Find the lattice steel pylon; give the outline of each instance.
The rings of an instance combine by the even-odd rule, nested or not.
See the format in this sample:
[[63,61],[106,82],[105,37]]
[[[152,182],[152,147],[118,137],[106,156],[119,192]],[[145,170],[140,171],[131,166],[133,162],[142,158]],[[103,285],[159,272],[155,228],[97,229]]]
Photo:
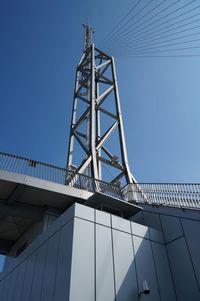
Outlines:
[[[127,154],[120,102],[115,66],[114,58],[97,48],[92,42],[92,37],[93,29],[88,25],[84,25],[85,38],[84,39],[84,50],[76,71],[76,77],[72,113],[67,164],[67,169],[72,170],[74,175],[81,173],[86,174],[96,179],[105,181],[114,184],[118,184],[124,178],[125,184],[134,183],[135,180],[130,171]],[[111,178],[105,178],[102,168],[107,166]],[[114,153],[111,150],[113,144],[119,148],[119,154]],[[78,144],[82,151],[82,153],[76,149]],[[80,162],[75,163],[77,156]],[[115,134],[115,138],[111,137]]]

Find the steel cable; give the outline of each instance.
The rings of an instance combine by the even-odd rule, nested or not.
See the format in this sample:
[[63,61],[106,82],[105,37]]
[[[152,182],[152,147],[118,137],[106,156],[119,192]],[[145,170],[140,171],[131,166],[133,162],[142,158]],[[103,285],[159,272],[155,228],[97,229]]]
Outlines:
[[[151,35],[163,30],[164,29],[169,27],[174,26],[187,20],[195,17],[199,15],[200,15],[200,13],[198,13],[183,19],[176,22],[160,28],[159,27],[174,20],[174,18],[172,18],[160,24],[155,26],[152,28],[145,31],[140,34],[141,30],[146,29],[147,26],[146,26],[142,29],[138,30],[140,31],[135,32],[132,38],[126,39],[126,41],[121,40],[121,43],[119,40],[118,44],[116,40],[115,43],[112,44],[112,48],[116,43],[119,46],[127,45],[127,43],[133,42],[139,41],[143,39],[147,36],[149,37],[149,31],[150,33],[150,37]],[[182,17],[182,16],[187,14],[199,8],[200,8],[200,5],[186,12],[179,14],[181,15],[176,16],[176,18]],[[159,28],[158,29],[152,32],[153,28],[154,30],[155,28]],[[151,25],[153,24],[152,22]],[[139,37],[138,39],[136,38]],[[184,27],[184,24],[183,25]],[[149,28],[149,25],[148,26]]]
[[185,54],[181,55],[182,54],[178,55],[132,55],[131,57],[129,56],[121,56],[117,58],[122,59],[139,58],[184,58],[188,57],[186,58],[200,57],[200,54]]
[[[149,18],[142,23],[137,26],[136,28],[137,28],[142,25],[148,21],[152,19],[163,12],[167,10],[174,5],[181,1],[182,0],[177,0],[177,1],[170,5],[158,12],[154,15]],[[111,40],[110,38],[109,43],[112,43],[112,42],[114,39]],[[132,28],[134,24],[132,24],[131,26]],[[105,44],[106,46],[108,43],[108,42]]]
[[[189,5],[198,0],[193,0],[188,3],[180,7],[157,19],[152,22],[153,23],[148,24],[144,27],[134,33],[134,35],[139,32],[140,32],[148,27],[148,28],[158,22],[161,21],[166,18],[172,14],[176,13],[180,10],[184,8]],[[143,23],[138,25],[138,26],[133,29],[129,31],[125,34],[121,36],[119,34],[119,37],[121,40],[122,41],[132,35],[132,34],[139,26],[144,24],[144,21]],[[145,19],[145,23],[156,16],[160,14],[165,10],[169,9],[172,5],[171,5],[162,10],[158,13],[150,18],[146,20]],[[147,32],[162,25],[162,23],[161,23],[147,31]],[[112,44],[118,40],[116,38]],[[175,4],[180,1],[177,1],[173,4]],[[188,13],[188,10],[187,12],[184,13]],[[145,34],[146,32],[146,31],[144,32]],[[110,43],[111,45],[111,40]]]
[[[148,1],[144,7],[143,7],[130,18],[126,23],[127,24],[138,15],[150,4],[154,1],[153,0],[149,0],[149,3]],[[109,40],[110,41],[112,38],[109,39]],[[123,25],[122,29],[124,27]],[[117,32],[119,32],[118,30]]]
[[[112,37],[112,34],[116,31],[114,30],[119,30],[117,29],[120,24],[123,23],[123,22],[137,6],[142,0],[138,0],[136,4],[133,5],[133,6],[129,11],[116,25],[111,31],[110,34],[109,32],[107,36],[106,34],[106,36],[100,43],[100,45],[104,43],[111,35]],[[122,27],[129,22],[129,21],[122,26],[120,27]]]
[[[192,24],[197,24],[200,20],[198,17],[200,14],[199,9],[200,5],[193,7],[185,12],[185,8],[198,0],[193,0],[179,7],[164,15],[163,12],[168,10],[173,6],[177,4],[180,0],[174,2],[154,14],[153,13],[167,1],[162,1],[149,10],[149,7],[153,0],[148,1],[145,6],[142,6],[133,16],[132,13],[142,1],[138,0],[131,8],[128,12],[117,24],[109,34],[105,37],[101,43],[105,45],[106,49],[110,49],[119,58],[128,58],[133,57],[137,58],[158,57],[199,57],[200,55],[195,50],[200,49],[199,45],[200,39],[189,39],[200,34],[200,32],[196,32],[200,27],[200,25],[189,27]],[[184,9],[180,14],[176,14],[173,18],[167,18],[170,16]],[[181,45],[189,45],[189,47],[181,47]],[[185,35],[180,35],[185,32],[189,33]],[[194,14],[190,14],[195,11],[198,12]],[[146,18],[149,14],[152,14],[150,17]],[[150,22],[153,18],[154,22]],[[184,18],[182,18],[187,15],[190,15]],[[191,20],[190,23],[186,21]],[[139,22],[142,20],[143,18],[143,22]],[[134,18],[138,16],[135,20]]]
[[[171,36],[177,35],[184,32],[195,29],[200,28],[200,24],[199,26],[196,26],[189,29],[180,31],[163,36],[155,38],[156,39],[150,39],[150,41],[148,41],[148,39],[143,42],[135,43],[134,46],[148,46],[157,44],[161,44],[163,43],[172,41],[184,38],[188,38],[193,36],[196,35],[200,34],[200,32],[192,33],[187,35],[175,37],[174,38],[159,42],[160,38],[161,39],[163,39],[167,38]],[[157,42],[155,41],[159,41]],[[149,43],[150,42],[150,45]],[[154,42],[156,43],[153,43]]]
[[[185,24],[183,25],[178,26],[178,27],[170,29],[164,32],[165,33],[167,33],[173,30],[175,30],[179,28],[182,28],[183,26],[187,26],[193,23],[195,23],[199,21],[200,21],[200,19],[193,21]],[[123,49],[119,51],[119,52],[123,52]],[[200,25],[198,26],[199,28],[200,26]],[[135,47],[131,48],[134,49],[134,48]],[[125,50],[126,52],[126,49]]]
[[[186,41],[175,43],[158,46],[156,46],[148,48],[135,48],[133,52],[138,51],[146,51],[160,48],[167,47],[176,46],[188,43],[199,42],[200,42],[200,39],[195,39],[197,40],[192,40]],[[126,51],[125,53],[127,54],[132,53],[132,51],[128,52]]]
[[[165,2],[167,1],[165,0],[163,0],[163,1],[159,3],[156,7],[152,8],[152,9],[142,16],[132,24],[123,30],[120,34],[121,35],[134,25],[136,24],[146,16],[151,13],[151,12],[155,10]],[[108,41],[110,42],[115,39],[115,35],[113,35],[113,37]],[[143,9],[147,7],[147,5],[151,3],[153,1],[150,1]],[[179,0],[175,1],[177,2],[181,1]],[[130,22],[133,19],[129,19]],[[140,27],[143,23],[139,25]],[[135,16],[138,14],[134,15]],[[129,23],[128,21],[127,23]]]
[[136,54],[137,56],[137,54],[141,55],[145,54],[144,55],[148,54],[159,53],[180,51],[192,49],[194,50],[195,49],[200,49],[200,46],[195,46],[191,47],[177,48],[173,49],[159,50],[152,51],[148,51],[144,52],[146,51],[144,50],[140,52],[134,51],[129,53],[128,55],[132,55]]

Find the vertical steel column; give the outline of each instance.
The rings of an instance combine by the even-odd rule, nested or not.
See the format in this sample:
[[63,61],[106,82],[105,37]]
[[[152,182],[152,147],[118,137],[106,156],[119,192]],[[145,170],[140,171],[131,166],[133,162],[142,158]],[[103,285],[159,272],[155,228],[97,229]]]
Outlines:
[[[74,97],[72,110],[71,121],[70,131],[69,136],[70,134],[69,141],[68,150],[67,167],[68,169],[72,164],[72,158],[73,154],[74,142],[73,125],[74,126],[76,122],[77,103],[77,93],[79,86],[80,77],[80,73],[78,69],[79,68],[77,68],[75,80]],[[80,61],[78,66],[81,64],[84,58],[85,54],[83,54]]]
[[[96,146],[98,143],[99,138],[100,140],[101,134],[101,125],[100,116],[100,112],[97,108],[96,111],[96,142]],[[102,170],[101,161],[98,160],[97,162],[99,175],[99,180],[103,179],[102,178]],[[98,99],[99,95],[99,84],[96,80],[95,85],[96,83],[96,99]],[[99,150],[97,150],[97,156],[101,156],[101,149]]]
[[122,113],[121,112],[120,99],[119,95],[117,79],[115,67],[115,62],[113,56],[112,59],[112,70],[115,88],[114,90],[115,96],[116,106],[118,118],[119,137],[120,139],[121,148],[122,164],[125,165],[126,170],[126,174],[127,182],[129,183],[133,183],[133,178],[129,168],[127,152],[125,138],[124,130],[123,125]]
[[[73,173],[70,182],[79,173],[85,173],[96,179],[101,179],[106,181],[106,179],[102,179],[102,172],[101,167],[105,164],[110,168],[114,168],[115,171],[110,182],[118,185],[122,178],[127,184],[136,182],[131,173],[128,162],[123,124],[118,87],[114,59],[102,51],[97,48],[92,43],[92,28],[89,26],[85,26],[84,52],[77,70],[72,117],[67,166],[68,168],[72,167]],[[79,144],[84,152],[79,164],[73,169],[73,159],[75,154],[74,149],[74,137]],[[116,141],[120,149],[120,154],[114,151],[116,150],[108,143],[111,136],[117,129],[118,135]],[[76,119],[77,111],[79,107],[79,101],[83,101],[86,105],[85,110],[81,115],[77,121]],[[104,107],[104,103],[108,100],[113,102],[113,106]],[[104,116],[110,119],[109,123],[104,122]],[[102,125],[100,121],[100,115],[102,120]]]
[[96,95],[95,90],[96,86],[95,81],[95,53],[94,44],[92,44],[91,49],[91,88],[90,93],[91,91],[90,108],[90,145],[92,157],[92,168],[91,173],[92,171],[92,177],[96,178],[94,179],[99,179],[97,164],[96,151],[96,105]]

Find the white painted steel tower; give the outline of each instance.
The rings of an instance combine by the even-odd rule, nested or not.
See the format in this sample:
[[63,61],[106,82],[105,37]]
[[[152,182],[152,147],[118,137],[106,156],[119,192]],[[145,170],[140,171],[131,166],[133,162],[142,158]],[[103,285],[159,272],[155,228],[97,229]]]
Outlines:
[[[73,171],[75,175],[79,173],[85,173],[96,179],[108,181],[113,184],[118,183],[124,177],[124,184],[133,183],[135,181],[130,171],[127,154],[119,94],[115,66],[114,58],[97,48],[92,42],[92,37],[93,29],[88,25],[84,25],[84,51],[76,71],[76,78],[72,113],[72,117],[69,144],[69,150],[67,164],[67,168]],[[111,176],[109,180],[103,175],[102,166],[109,167]],[[78,150],[78,145],[83,149],[77,164]],[[118,153],[113,153],[112,147],[114,143],[115,146],[114,151]],[[76,140],[77,144],[73,144]]]
[[[114,59],[94,46],[92,42],[92,27],[85,25],[84,51],[76,72],[76,79],[70,133],[67,169],[12,155],[0,153],[0,254],[6,255],[4,267],[0,277],[0,301],[151,301],[200,301],[200,263],[199,259],[200,249],[199,233],[200,227],[200,184],[136,184],[128,164]],[[129,203],[119,183],[123,178],[128,188]],[[111,172],[109,180],[103,172],[105,165]]]

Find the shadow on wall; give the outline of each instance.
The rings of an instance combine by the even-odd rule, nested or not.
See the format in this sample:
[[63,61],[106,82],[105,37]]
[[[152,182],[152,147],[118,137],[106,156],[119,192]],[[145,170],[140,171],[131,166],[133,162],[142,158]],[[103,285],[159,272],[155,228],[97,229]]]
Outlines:
[[[159,232],[150,228],[148,230],[151,240],[146,239],[133,236],[134,259],[127,264],[127,273],[121,276],[120,286],[116,286],[117,300],[123,300],[122,296],[126,296],[127,301],[131,300],[127,292],[128,282],[135,281],[134,274],[136,274],[139,291],[141,290],[141,281],[146,278],[151,292],[149,295],[141,295],[139,300],[158,300],[167,301],[171,300],[184,301],[196,301],[200,300],[199,279],[200,272],[199,267],[199,229],[200,223],[197,221],[168,216],[161,216],[161,220],[165,238],[165,244],[159,243],[153,233]],[[159,228],[159,216],[156,214],[145,213],[145,217],[148,217],[148,224],[154,220],[154,224],[155,228]],[[124,245],[120,246],[120,243],[114,242],[121,250],[121,257],[127,261],[127,249]],[[139,297],[134,295],[136,290],[134,283],[134,288],[130,292],[130,296],[134,296],[137,301]],[[119,263],[115,262],[115,265]]]
[[[200,218],[199,211],[195,210],[184,210],[177,208],[149,206],[145,205],[144,210],[135,216],[134,217],[134,221],[162,231],[165,242],[165,246],[169,260],[173,277],[173,281],[177,296],[177,300],[189,300],[193,301],[200,300],[200,263],[199,259],[200,249],[199,233],[200,229]],[[155,259],[157,259],[156,255]]]
[[[162,232],[103,212],[96,211],[96,217],[94,217],[94,209],[76,204],[74,213],[74,206],[67,210],[63,217],[56,220],[48,230],[22,253],[18,257],[17,269],[15,262],[8,265],[5,273],[9,272],[2,282],[0,300],[12,300],[14,295],[21,295],[18,300],[50,300],[54,294],[54,300],[87,301],[186,301],[196,301],[200,300],[189,256],[185,237],[196,242],[197,232],[192,236],[193,222],[189,221],[183,223],[183,227],[186,234],[174,240],[174,228],[173,237],[168,233],[169,242],[165,232],[165,245],[162,238]],[[138,294],[142,289],[141,284],[142,280],[146,280],[150,290],[150,295]],[[172,224],[172,220],[165,219],[165,224]],[[175,297],[174,286],[177,292]],[[171,267],[168,259],[170,259]]]
[[[113,240],[114,262],[115,281],[116,293],[116,301],[126,301],[139,300],[158,301],[162,300],[171,301],[176,300],[175,296],[165,248],[165,246],[157,242],[150,241],[147,237],[149,237],[148,228],[143,238],[127,234],[119,231],[113,230]],[[146,280],[150,290],[150,294],[147,295],[143,294],[139,295],[139,292],[143,292],[142,280]]]
[[[96,266],[96,301],[138,301],[142,300],[155,301],[176,301],[175,297],[173,285],[165,247],[163,243],[159,242],[160,238],[158,239],[155,234],[160,234],[160,232],[151,229],[151,236],[155,241],[150,240],[150,232],[148,228],[139,224],[131,223],[133,234],[137,233],[139,236],[130,234],[130,222],[117,217],[114,217],[115,223],[113,228],[106,227],[102,225],[96,224],[96,254],[95,258]],[[150,289],[150,294],[146,295],[142,294],[139,297],[139,292],[143,291],[142,284],[142,280],[146,280]],[[124,231],[122,230],[124,226]]]

